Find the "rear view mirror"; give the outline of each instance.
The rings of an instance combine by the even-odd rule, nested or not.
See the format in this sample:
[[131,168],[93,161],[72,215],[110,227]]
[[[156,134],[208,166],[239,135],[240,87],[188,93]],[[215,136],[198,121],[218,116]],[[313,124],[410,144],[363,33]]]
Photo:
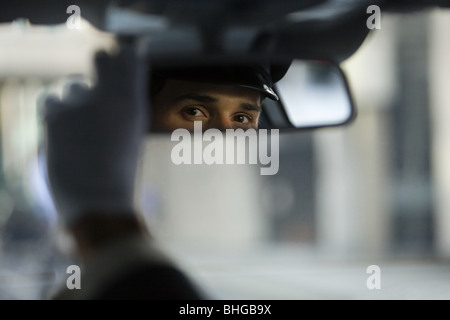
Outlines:
[[[253,111],[240,110],[230,108],[232,116],[239,116],[253,118],[259,117],[258,121],[249,127],[273,129],[302,129],[344,125],[354,117],[354,108],[345,76],[343,72],[337,64],[327,61],[305,60],[295,59],[278,61],[265,67],[267,74],[254,76],[253,71],[247,72],[246,67],[252,63],[236,64],[235,60],[229,62],[189,63],[178,61],[175,66],[171,63],[152,71],[151,86],[151,95],[152,131],[172,131],[179,128],[192,129],[194,121],[203,121],[208,122],[208,128],[217,128],[222,130],[227,127],[222,123],[212,121],[220,103],[215,106],[214,95],[210,96],[204,92],[211,92],[210,87],[215,84],[224,85],[234,85],[258,91],[265,96],[258,115]],[[190,98],[178,104],[170,102],[186,96]],[[256,105],[255,100],[249,99],[247,105]],[[222,105],[222,111],[228,109],[228,105]],[[166,95],[165,99],[154,98]],[[264,78],[270,74],[268,81]],[[179,81],[176,83],[167,79]],[[242,123],[242,129],[247,127]],[[236,127],[241,127],[238,122]]]
[[294,60],[287,71],[284,77],[275,84],[275,88],[280,99],[280,102],[272,101],[265,101],[264,109],[265,125],[269,127],[300,129],[336,126],[345,124],[352,120],[355,114],[355,110],[345,75],[338,65],[325,61],[303,60]]

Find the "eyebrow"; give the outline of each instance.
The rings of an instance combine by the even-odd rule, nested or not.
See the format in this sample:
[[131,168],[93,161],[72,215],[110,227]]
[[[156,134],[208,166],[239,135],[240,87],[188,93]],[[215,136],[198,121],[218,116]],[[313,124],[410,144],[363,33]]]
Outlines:
[[240,106],[244,109],[248,110],[249,111],[254,111],[261,112],[262,109],[261,106],[249,103],[242,103]]
[[[173,101],[178,102],[186,99],[193,100],[198,102],[207,103],[214,103],[218,102],[218,99],[213,97],[209,95],[205,95],[193,93],[188,93],[176,97]],[[241,108],[242,108],[249,111],[254,111],[261,112],[261,106],[245,102],[240,104]]]
[[192,93],[188,93],[176,97],[173,101],[178,102],[186,99],[193,100],[198,102],[209,103],[213,103],[218,101],[217,99],[213,97],[208,95],[204,95]]

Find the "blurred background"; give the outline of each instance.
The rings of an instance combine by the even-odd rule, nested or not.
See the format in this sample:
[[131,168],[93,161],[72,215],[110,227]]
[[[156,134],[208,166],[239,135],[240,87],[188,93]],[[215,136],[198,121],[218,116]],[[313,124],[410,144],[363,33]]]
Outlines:
[[[260,176],[258,165],[174,166],[170,160],[170,153],[174,143],[167,134],[148,137],[136,185],[136,204],[159,244],[215,298],[222,299],[450,299],[450,291],[450,166],[450,92],[447,87],[450,82],[450,12],[430,10],[406,15],[382,13],[381,29],[374,30],[356,54],[342,64],[347,75],[358,112],[356,120],[348,126],[280,134],[280,168],[275,176]],[[70,29],[65,25],[49,27],[33,26],[23,19],[0,25],[0,233],[0,299],[47,299],[49,292],[67,279],[66,269],[72,262],[67,255],[71,242],[58,229],[58,219],[47,188],[42,160],[42,127],[38,104],[44,95],[50,93],[62,94],[65,85],[69,80],[92,78],[92,54],[100,48],[111,49],[114,45],[113,36],[97,31],[84,20],[80,29]],[[372,265],[380,266],[381,289],[369,289],[367,268]]]

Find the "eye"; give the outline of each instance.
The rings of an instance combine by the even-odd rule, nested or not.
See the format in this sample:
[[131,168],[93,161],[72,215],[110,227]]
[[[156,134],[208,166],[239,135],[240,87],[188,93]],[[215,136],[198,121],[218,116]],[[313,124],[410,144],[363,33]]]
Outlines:
[[188,107],[184,109],[183,108],[183,112],[187,115],[193,117],[206,117],[205,111],[204,113],[201,109],[200,109],[196,107]]
[[250,123],[252,119],[248,115],[240,114],[235,116],[234,116],[233,120],[237,122],[245,124]]

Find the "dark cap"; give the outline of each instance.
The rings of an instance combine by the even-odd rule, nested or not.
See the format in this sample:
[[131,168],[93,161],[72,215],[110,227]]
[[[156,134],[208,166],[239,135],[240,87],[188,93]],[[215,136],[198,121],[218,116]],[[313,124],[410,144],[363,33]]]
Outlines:
[[273,89],[273,82],[268,69],[257,65],[252,66],[244,65],[228,65],[226,66],[211,66],[189,67],[165,68],[158,68],[153,70],[153,74],[162,77],[190,81],[225,84],[235,85],[256,90],[262,93],[264,96],[274,100],[279,100],[278,96]]

